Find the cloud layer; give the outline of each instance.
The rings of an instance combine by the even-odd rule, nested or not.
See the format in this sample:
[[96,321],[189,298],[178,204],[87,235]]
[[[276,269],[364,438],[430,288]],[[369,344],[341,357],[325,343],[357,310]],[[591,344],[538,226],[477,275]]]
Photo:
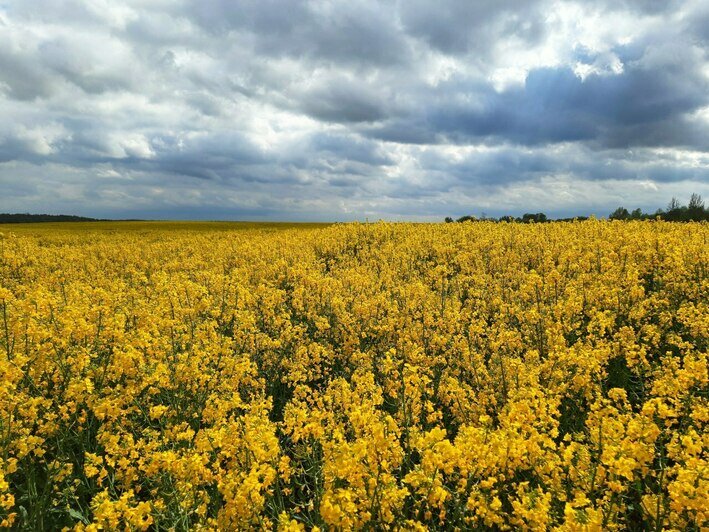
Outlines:
[[365,219],[432,219],[471,213],[502,214],[541,210],[553,215],[606,214],[619,205],[655,210],[674,195],[684,199],[692,192],[709,193],[709,9],[703,1],[602,0],[578,2],[487,0],[396,1],[156,0],[4,0],[0,10],[0,211],[59,212],[97,216],[136,217],[326,220]]

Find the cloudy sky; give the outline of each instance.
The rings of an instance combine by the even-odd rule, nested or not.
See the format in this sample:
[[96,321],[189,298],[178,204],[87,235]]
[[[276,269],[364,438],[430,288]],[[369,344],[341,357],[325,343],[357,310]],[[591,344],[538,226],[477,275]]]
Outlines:
[[368,218],[438,220],[445,216],[539,212],[560,216],[595,214],[603,217],[619,205],[653,211],[674,196],[685,202],[693,191],[709,197],[709,3],[704,0],[586,0],[582,2],[495,0],[312,0],[0,0],[0,212],[48,212],[95,216],[206,219],[343,220]]

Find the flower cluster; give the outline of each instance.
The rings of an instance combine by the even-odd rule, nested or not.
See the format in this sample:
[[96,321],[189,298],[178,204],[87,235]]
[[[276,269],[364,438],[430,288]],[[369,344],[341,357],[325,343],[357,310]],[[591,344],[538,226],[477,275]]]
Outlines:
[[0,254],[0,527],[91,530],[208,529],[348,530],[353,529],[554,529],[558,530],[701,529],[709,526],[709,267],[709,225],[698,223],[589,221],[550,224],[353,224],[297,227],[215,224],[99,223],[61,229],[32,226],[3,230]]

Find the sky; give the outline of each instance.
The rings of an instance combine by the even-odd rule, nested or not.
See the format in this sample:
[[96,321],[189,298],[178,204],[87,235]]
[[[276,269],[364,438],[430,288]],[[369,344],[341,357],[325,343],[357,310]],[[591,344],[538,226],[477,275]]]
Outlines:
[[444,216],[521,214],[542,211],[551,216],[606,215],[619,206],[653,212],[675,196],[685,204],[693,191],[709,197],[709,3],[704,0],[586,0],[582,2],[495,0],[321,0],[0,0],[0,212],[60,213],[115,218],[286,220],[441,220]]

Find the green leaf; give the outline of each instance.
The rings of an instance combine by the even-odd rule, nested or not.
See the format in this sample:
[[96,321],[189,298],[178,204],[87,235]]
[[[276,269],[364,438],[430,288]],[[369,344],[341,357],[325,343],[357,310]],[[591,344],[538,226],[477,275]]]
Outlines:
[[69,515],[74,519],[79,520],[85,524],[89,524],[89,520],[79,511],[76,510],[72,508],[71,507],[68,511]]

